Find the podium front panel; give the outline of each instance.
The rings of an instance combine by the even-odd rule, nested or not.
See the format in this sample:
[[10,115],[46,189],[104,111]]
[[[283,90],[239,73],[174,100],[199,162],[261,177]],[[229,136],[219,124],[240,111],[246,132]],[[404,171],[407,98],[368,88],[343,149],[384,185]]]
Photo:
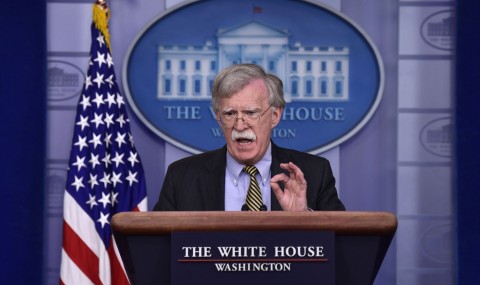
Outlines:
[[[128,275],[132,285],[171,285],[171,268],[171,232],[182,231],[202,232],[223,231],[252,232],[259,231],[335,231],[335,283],[341,285],[368,285],[373,283],[396,230],[397,224],[396,218],[393,214],[382,212],[313,212],[307,213],[277,212],[249,213],[239,212],[135,212],[117,214],[112,219],[112,229]],[[311,280],[310,284],[322,284],[320,280]]]

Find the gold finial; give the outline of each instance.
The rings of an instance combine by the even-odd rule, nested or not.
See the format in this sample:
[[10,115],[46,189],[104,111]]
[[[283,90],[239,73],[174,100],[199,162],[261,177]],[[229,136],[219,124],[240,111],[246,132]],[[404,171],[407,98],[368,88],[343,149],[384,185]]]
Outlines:
[[95,25],[100,31],[103,35],[105,39],[105,42],[111,53],[110,41],[110,37],[108,29],[108,23],[110,16],[108,6],[105,0],[96,0],[95,4],[93,6],[93,21]]

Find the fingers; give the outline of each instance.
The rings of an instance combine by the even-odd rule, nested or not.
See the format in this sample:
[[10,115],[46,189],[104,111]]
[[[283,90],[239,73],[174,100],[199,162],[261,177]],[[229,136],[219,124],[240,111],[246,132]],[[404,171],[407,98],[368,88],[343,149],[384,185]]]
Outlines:
[[278,201],[281,201],[283,197],[284,193],[281,189],[278,183],[276,182],[271,181],[270,183],[271,189],[274,193],[277,198]]
[[273,189],[280,189],[278,183],[282,183],[287,188],[295,192],[300,191],[306,191],[306,187],[307,183],[304,177],[304,175],[300,168],[291,162],[287,163],[280,163],[280,167],[288,171],[288,175],[284,173],[278,174],[272,177],[270,181]]
[[272,177],[270,181],[274,183],[282,182],[285,183],[289,181],[290,179],[291,178],[287,175],[283,173],[279,173],[281,174],[278,174],[273,177]]
[[306,180],[304,179],[304,175],[300,168],[293,163],[291,162],[287,163],[281,163],[280,166],[281,168],[286,170],[289,171],[290,176],[289,178],[294,180],[298,183],[303,185],[306,184]]
[[[303,211],[307,209],[306,189],[307,185],[303,172],[294,163],[290,162],[288,163],[281,163],[280,167],[288,172],[288,174],[282,173],[276,175],[271,178],[270,183],[271,188],[280,204],[283,210],[290,211]],[[279,183],[282,183],[284,186],[282,191]]]

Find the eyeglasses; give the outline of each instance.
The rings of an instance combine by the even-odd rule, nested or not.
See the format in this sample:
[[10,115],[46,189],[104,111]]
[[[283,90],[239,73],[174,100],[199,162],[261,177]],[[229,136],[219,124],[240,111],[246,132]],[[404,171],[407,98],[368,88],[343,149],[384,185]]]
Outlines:
[[269,106],[266,110],[262,112],[254,110],[247,110],[239,112],[242,113],[242,117],[238,117],[237,112],[231,111],[226,111],[221,113],[220,115],[220,119],[219,120],[222,125],[223,126],[229,128],[233,127],[236,123],[238,119],[241,119],[244,125],[251,127],[255,125],[259,122],[261,117],[273,106],[269,104]]

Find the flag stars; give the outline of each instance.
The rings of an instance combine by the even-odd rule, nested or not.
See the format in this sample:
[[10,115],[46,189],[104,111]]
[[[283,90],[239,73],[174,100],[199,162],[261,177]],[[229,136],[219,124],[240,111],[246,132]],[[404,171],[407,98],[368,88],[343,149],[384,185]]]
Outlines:
[[105,117],[104,121],[108,129],[109,128],[111,124],[112,125],[114,124],[113,117],[114,115],[113,114],[109,114],[107,113]]
[[113,79],[114,75],[112,73],[106,80],[105,78],[105,82],[109,84],[109,88],[113,88],[112,87],[114,84]]
[[101,68],[102,64],[106,64],[105,55],[106,54],[103,54],[97,51],[97,57],[93,60],[98,63],[99,68]]
[[89,194],[89,200],[85,203],[88,205],[90,205],[90,209],[91,209],[95,206],[98,206],[98,203],[94,200],[96,200],[96,196]]
[[104,102],[103,97],[100,93],[99,95],[96,91],[95,95],[95,99],[92,100],[92,102],[94,102],[97,106],[97,108],[100,108],[101,105],[106,103]]
[[88,145],[86,141],[87,137],[83,137],[79,135],[78,136],[78,140],[74,145],[79,147],[80,151],[82,151],[83,147],[88,147]]
[[111,164],[111,160],[110,157],[111,157],[109,153],[108,152],[102,160],[104,162],[105,166],[105,168],[108,168],[109,164]]
[[136,180],[137,172],[132,173],[129,169],[129,174],[125,179],[129,182],[129,186],[132,186],[134,182],[135,182],[139,183],[138,182],[137,178]]
[[80,120],[75,124],[81,126],[81,131],[83,131],[85,127],[89,127],[88,118],[88,116],[84,117],[85,116],[80,115]]
[[[101,138],[101,134],[95,135],[97,134],[93,134],[93,136],[91,140],[90,139],[89,143],[93,144],[95,150],[98,145],[102,145]],[[103,122],[102,123],[103,125]]]
[[[107,133],[105,137],[105,143],[107,148],[111,145],[112,145],[111,139],[112,135],[113,134],[109,134]],[[109,125],[109,124],[107,120],[109,118],[106,118],[105,121],[107,124],[108,127]]]
[[100,127],[99,126],[99,125],[103,125],[104,123],[102,118],[103,116],[103,114],[99,114],[95,113],[94,115],[94,119],[89,122],[94,123],[96,128]]
[[106,187],[107,189],[108,184],[111,184],[110,178],[110,174],[109,174],[105,172],[104,171],[104,175],[103,178],[99,181],[103,183],[105,189]]
[[120,108],[122,104],[126,104],[125,103],[122,96],[121,97],[120,93],[117,93],[116,99],[117,101],[118,107]]
[[115,95],[113,94],[109,94],[111,93],[107,92],[107,99],[104,101],[108,103],[108,107],[110,108],[113,104],[116,104],[115,97]]
[[118,173],[118,174],[114,172],[112,172],[112,176],[111,181],[114,187],[116,187],[117,183],[119,184],[123,184],[122,180],[121,182],[121,177],[122,173]]
[[90,188],[93,189],[96,185],[100,185],[99,184],[97,180],[97,176],[99,175],[94,175],[90,173],[90,175],[89,173],[90,178],[88,182],[90,184]]
[[123,128],[123,125],[126,123],[124,119],[124,115],[122,113],[116,120],[120,125],[121,128]]
[[125,139],[126,133],[123,134],[119,132],[117,132],[117,136],[116,136],[115,140],[118,144],[119,149],[120,148],[122,144],[126,144]]
[[82,157],[76,156],[76,162],[72,164],[72,165],[77,167],[77,171],[80,171],[81,168],[84,167],[86,168],[86,166],[84,162],[85,158],[86,157]]
[[114,163],[115,161],[115,165],[118,169],[119,164],[124,164],[123,160],[124,154],[119,154],[117,151],[115,156],[112,160]]
[[112,192],[111,195],[111,204],[113,208],[116,205],[114,204],[118,204],[118,198],[117,200],[118,192],[114,193],[116,192]]
[[89,75],[88,75],[85,80],[85,90],[88,90],[89,86],[93,86],[93,84],[91,80],[91,76]]
[[114,65],[113,59],[110,54],[111,53],[107,53],[107,57],[106,62],[109,68]]
[[92,152],[91,156],[91,160],[90,158],[89,163],[91,164],[91,168],[94,169],[95,169],[96,165],[100,165],[101,163],[99,161],[99,155],[94,155]]
[[137,160],[138,153],[130,151],[130,156],[129,154],[128,160],[131,164],[131,165],[133,168],[135,163],[139,163],[138,158]]
[[130,134],[132,133],[128,133],[130,144],[133,148],[134,144],[133,136]]
[[89,108],[91,105],[90,101],[90,97],[88,96],[82,95],[82,99],[80,103],[78,104],[82,105],[83,109],[84,112],[88,106]]
[[101,47],[105,44],[104,37],[104,36],[100,34],[96,39],[98,41],[99,47]]
[[97,201],[102,204],[103,204],[103,208],[106,208],[107,204],[111,204],[110,198],[110,194],[105,194],[105,192],[102,192],[102,198]]
[[83,178],[82,176],[78,177],[76,176],[74,177],[75,181],[70,185],[75,186],[77,193],[80,188],[84,188],[86,186],[83,183]]
[[106,214],[106,215],[101,212],[100,213],[101,216],[97,221],[101,223],[102,229],[104,228],[105,224],[109,224],[109,223],[108,219],[110,214]]
[[95,82],[97,84],[97,88],[100,88],[101,84],[104,84],[104,79],[103,81],[104,74],[99,74],[97,71],[96,73],[96,78],[92,81]]

